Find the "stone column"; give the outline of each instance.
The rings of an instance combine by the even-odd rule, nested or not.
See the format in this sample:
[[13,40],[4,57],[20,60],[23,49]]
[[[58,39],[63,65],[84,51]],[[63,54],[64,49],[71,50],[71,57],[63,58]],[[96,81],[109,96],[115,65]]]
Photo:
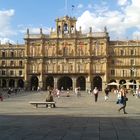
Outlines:
[[76,77],[73,77],[72,79],[73,85],[72,89],[73,88],[74,91],[76,87]]
[[107,84],[104,80],[102,83],[102,91],[104,91],[104,90],[107,86]]
[[19,87],[18,86],[18,79],[15,79],[15,88]]
[[54,77],[54,88],[59,88],[57,86],[57,82],[58,78],[56,77]]
[[92,88],[91,85],[91,79],[89,74],[88,77],[86,79],[86,91],[91,89]]
[[28,63],[27,59],[25,60],[24,71],[25,71],[24,76],[24,86],[26,90],[28,90],[30,85],[29,86],[28,75]]
[[43,60],[41,58],[38,63],[39,66],[38,71],[40,72],[39,81],[39,85],[40,89],[44,89],[43,84]]

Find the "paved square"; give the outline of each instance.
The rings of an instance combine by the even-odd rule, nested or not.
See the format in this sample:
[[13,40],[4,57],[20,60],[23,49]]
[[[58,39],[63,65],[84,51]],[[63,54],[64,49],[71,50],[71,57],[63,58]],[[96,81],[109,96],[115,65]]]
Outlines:
[[2,102],[0,102],[0,140],[140,140],[140,99],[136,98],[131,95],[128,95],[129,100],[127,103],[126,112],[127,110],[128,114],[123,114],[123,112],[118,113],[119,105],[116,104],[116,96],[111,93],[108,101],[106,103],[104,100],[104,93],[100,93],[97,104],[94,101],[94,96],[89,95],[83,92],[81,97],[77,97],[71,93],[70,97],[63,96],[59,98],[55,98],[57,108],[45,108],[45,106],[40,106],[38,109],[29,104],[29,101],[45,101],[46,92],[32,93],[26,92],[28,93],[23,93],[19,96],[14,96],[6,99]]

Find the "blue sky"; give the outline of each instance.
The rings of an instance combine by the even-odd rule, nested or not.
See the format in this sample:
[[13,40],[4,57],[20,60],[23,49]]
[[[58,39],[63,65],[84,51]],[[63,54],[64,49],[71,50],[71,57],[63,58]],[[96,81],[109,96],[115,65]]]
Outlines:
[[[104,26],[107,26],[111,39],[114,40],[118,39],[121,40],[125,40],[126,38],[131,39],[140,39],[140,24],[139,26],[140,20],[140,0],[67,0],[67,11],[66,8],[66,0],[0,0],[0,39],[2,43],[9,41],[14,42],[24,43],[23,37],[28,27],[32,33],[39,33],[39,28],[43,28],[44,33],[49,33],[51,27],[55,28],[55,20],[57,17],[61,17],[65,15],[74,16],[77,18],[77,29],[82,26],[83,33],[89,32],[89,27],[93,27],[93,32],[98,32],[103,31]],[[74,5],[74,9],[72,11],[72,5]]]

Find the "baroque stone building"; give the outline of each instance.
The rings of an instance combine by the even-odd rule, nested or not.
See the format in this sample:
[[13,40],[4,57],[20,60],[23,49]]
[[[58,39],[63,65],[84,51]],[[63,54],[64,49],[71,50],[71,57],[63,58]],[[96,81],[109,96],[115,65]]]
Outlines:
[[0,47],[0,86],[1,88],[14,87],[18,87],[23,88],[24,86],[24,55],[25,49],[24,45],[13,45],[9,43],[8,43],[4,45],[1,44]]
[[[76,26],[76,19],[71,17],[66,16],[61,18],[56,19],[56,29],[55,31],[52,29],[49,35],[43,33],[41,28],[39,34],[31,34],[28,28],[24,38],[25,42],[25,46],[21,45],[16,46],[12,45],[6,46],[2,44],[0,48],[1,50],[0,59],[1,65],[0,82],[2,88],[5,84],[5,87],[11,86],[12,87],[24,87],[31,90],[32,89],[36,90],[38,86],[39,88],[46,89],[51,86],[51,87],[67,89],[74,89],[75,87],[79,87],[83,90],[92,89],[96,86],[101,90],[104,89],[106,84],[110,82],[114,81],[118,83],[123,84],[130,81],[131,82],[139,83],[140,73],[139,74],[140,64],[139,60],[140,58],[140,42],[136,41],[110,41],[109,35],[105,26],[102,32],[93,32],[91,27],[88,33],[84,34],[81,27],[77,31]],[[13,79],[16,82],[13,84],[9,84],[9,79]],[[3,50],[7,51],[8,55],[5,57],[3,57]],[[12,70],[14,71],[15,76],[7,74]],[[10,65],[11,61],[14,61],[14,66]],[[14,56],[12,55],[11,50],[15,52]],[[3,76],[3,70],[7,71]],[[6,67],[4,67],[4,60],[6,64]],[[18,72],[22,70],[22,74]],[[20,65],[22,60],[22,66]],[[3,81],[6,80],[6,82]]]

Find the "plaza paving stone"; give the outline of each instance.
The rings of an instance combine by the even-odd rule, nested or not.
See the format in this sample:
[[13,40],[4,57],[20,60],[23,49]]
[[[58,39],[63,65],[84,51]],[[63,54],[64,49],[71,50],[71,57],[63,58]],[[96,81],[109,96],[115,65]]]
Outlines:
[[9,98],[5,98],[3,102],[0,102],[0,140],[140,140],[140,99],[136,98],[131,95],[128,95],[129,100],[127,103],[126,112],[127,110],[128,114],[123,114],[123,112],[118,112],[119,105],[116,104],[116,96],[112,92],[107,102],[104,101],[104,93],[100,93],[97,104],[94,101],[94,97],[82,91],[82,97],[76,97],[74,94],[70,93],[70,97],[66,97],[64,93],[60,98],[55,97],[56,104],[56,108],[47,108],[44,106],[40,106],[38,109],[29,104],[29,101],[44,101],[46,96],[47,92],[25,92],[20,95],[16,95]]

